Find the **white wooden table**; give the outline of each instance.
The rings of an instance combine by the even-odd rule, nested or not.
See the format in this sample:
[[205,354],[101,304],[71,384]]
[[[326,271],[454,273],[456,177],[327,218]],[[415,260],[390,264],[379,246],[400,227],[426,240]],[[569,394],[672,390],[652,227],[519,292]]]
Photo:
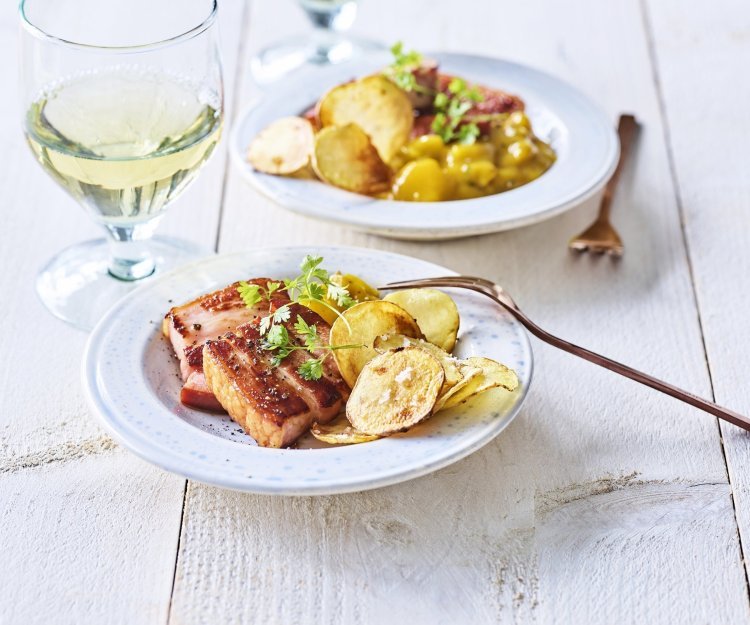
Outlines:
[[[14,95],[16,14],[12,2],[0,8],[2,123],[0,287],[0,624],[183,624],[576,623],[747,623],[750,615],[745,549],[750,539],[750,436],[670,399],[536,342],[537,376],[522,415],[494,442],[470,457],[430,476],[379,491],[320,498],[275,498],[224,491],[169,475],[127,453],[103,434],[83,401],[78,363],[86,336],[47,315],[33,292],[34,273],[54,251],[98,233],[85,216],[39,169],[24,147]],[[368,236],[291,215],[249,189],[222,153],[170,213],[162,229],[224,252],[269,245],[342,243],[397,251],[502,281],[529,313],[548,329],[739,410],[750,412],[750,328],[746,312],[750,304],[750,180],[747,176],[750,86],[750,7],[745,0],[596,0],[438,3],[431,0],[370,0],[363,3],[355,32],[376,39],[403,40],[415,48],[470,52],[514,59],[553,72],[585,91],[615,118],[620,111],[635,112],[644,125],[635,161],[625,174],[613,215],[628,248],[622,262],[568,254],[566,240],[589,222],[597,206],[594,201],[540,225],[497,235],[439,243],[404,243]],[[258,93],[249,76],[249,57],[260,47],[307,26],[291,2],[221,0],[221,20],[230,116]]]

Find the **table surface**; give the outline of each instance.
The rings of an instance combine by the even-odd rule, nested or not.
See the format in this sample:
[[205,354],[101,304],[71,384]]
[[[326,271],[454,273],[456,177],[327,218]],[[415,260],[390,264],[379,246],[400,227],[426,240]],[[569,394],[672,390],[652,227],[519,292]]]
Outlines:
[[[498,439],[467,459],[427,477],[376,491],[329,497],[276,498],[225,491],[169,475],[126,452],[104,435],[83,399],[78,365],[87,336],[48,316],[33,291],[35,272],[54,250],[98,234],[83,212],[42,173],[24,147],[15,97],[3,97],[0,130],[6,165],[0,172],[4,226],[0,232],[0,290],[4,296],[0,375],[0,624],[162,623],[412,623],[745,623],[750,617],[745,549],[750,536],[750,438],[739,429],[536,341],[537,377],[522,413]],[[615,118],[620,111],[633,111],[644,124],[633,162],[625,172],[612,212],[628,251],[621,261],[569,254],[566,240],[592,220],[597,204],[593,200],[551,221],[511,232],[440,243],[394,242],[288,214],[248,187],[222,151],[172,209],[160,230],[226,252],[283,244],[348,244],[401,252],[503,282],[531,317],[552,331],[738,410],[750,412],[748,305],[750,178],[746,175],[750,90],[750,7],[745,0],[598,0],[438,3],[428,0],[363,2],[354,32],[377,39],[404,40],[416,48],[477,53],[512,59],[547,70],[579,87]],[[260,91],[250,78],[249,59],[256,49],[307,27],[293,2],[222,0],[221,21],[229,119]],[[0,16],[3,84],[15,84],[16,15],[12,3],[4,3]]]

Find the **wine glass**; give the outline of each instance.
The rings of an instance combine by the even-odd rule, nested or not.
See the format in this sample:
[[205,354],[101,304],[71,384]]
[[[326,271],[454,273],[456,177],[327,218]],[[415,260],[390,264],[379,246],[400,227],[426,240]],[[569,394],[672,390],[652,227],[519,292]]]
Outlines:
[[218,45],[216,0],[181,0],[178,11],[171,0],[102,1],[98,0],[21,0],[20,7],[21,26],[20,73],[25,136],[34,156],[53,180],[68,192],[107,233],[106,239],[86,242],[64,250],[44,267],[37,278],[37,293],[53,314],[81,328],[90,329],[114,302],[148,276],[203,254],[198,247],[181,240],[150,237],[169,204],[184,191],[214,151],[221,134],[223,115],[223,87]]
[[256,81],[260,83],[270,82],[306,64],[323,65],[337,64],[351,59],[359,54],[369,51],[382,49],[381,45],[366,40],[353,38],[342,34],[352,26],[357,14],[357,0],[298,0],[314,28],[311,36],[300,36],[275,44],[259,52],[251,61],[251,70]]

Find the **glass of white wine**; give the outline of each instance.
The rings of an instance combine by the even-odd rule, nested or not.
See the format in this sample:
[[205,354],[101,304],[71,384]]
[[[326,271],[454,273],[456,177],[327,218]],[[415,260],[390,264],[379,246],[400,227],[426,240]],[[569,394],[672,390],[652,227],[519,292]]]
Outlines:
[[355,21],[358,5],[357,0],[297,0],[314,28],[310,35],[300,35],[287,40],[275,43],[261,51],[253,57],[251,64],[253,75],[257,82],[266,83],[279,79],[289,72],[307,64],[322,65],[338,64],[349,60],[363,53],[381,50],[382,46],[377,43],[344,35]]
[[221,134],[223,115],[223,86],[218,44],[216,0],[95,0],[22,0],[20,5],[21,27],[20,73],[25,135],[34,156],[53,180],[68,192],[107,233],[106,239],[86,242],[64,250],[44,267],[37,278],[37,293],[53,314],[83,329],[90,329],[119,297],[153,274],[202,255],[200,248],[184,241],[151,236],[169,204],[184,191],[214,151]]

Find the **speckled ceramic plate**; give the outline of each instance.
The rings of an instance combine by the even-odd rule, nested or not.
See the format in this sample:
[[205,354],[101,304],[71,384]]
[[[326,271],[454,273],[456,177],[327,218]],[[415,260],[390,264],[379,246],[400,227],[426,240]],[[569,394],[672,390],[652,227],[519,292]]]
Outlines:
[[522,97],[536,133],[554,147],[559,157],[551,169],[538,179],[524,186],[504,193],[476,199],[447,202],[415,203],[379,200],[347,192],[317,181],[267,175],[254,171],[246,161],[247,148],[258,132],[275,119],[303,112],[328,89],[343,82],[378,71],[390,61],[388,55],[377,54],[355,63],[318,70],[305,77],[280,83],[238,117],[230,141],[232,158],[244,177],[261,192],[285,208],[304,215],[395,238],[414,239],[445,239],[505,230],[540,222],[579,204],[601,189],[613,172],[619,153],[619,143],[611,120],[585,96],[563,81],[530,67],[497,59],[459,54],[429,53],[440,62],[441,71],[464,77],[471,81],[515,93]]
[[294,449],[266,449],[259,446],[227,417],[188,409],[179,403],[180,380],[177,363],[167,340],[159,332],[163,315],[172,306],[239,279],[255,276],[284,277],[297,275],[300,262],[306,253],[323,255],[325,268],[358,274],[374,285],[396,280],[452,274],[448,269],[409,257],[366,249],[332,247],[328,248],[276,248],[211,258],[188,265],[139,288],[116,305],[102,320],[90,336],[83,362],[83,383],[90,404],[113,437],[132,452],[169,471],[212,485],[258,493],[297,495],[331,494],[376,488],[424,475],[465,457],[496,437],[517,414],[531,383],[532,355],[526,333],[514,320],[486,298],[471,292],[452,290],[461,315],[460,339],[456,351],[457,356],[484,355],[498,360],[516,369],[521,383],[517,392],[490,391],[463,405],[441,413],[405,433],[363,444],[337,447],[326,446],[307,436]]

